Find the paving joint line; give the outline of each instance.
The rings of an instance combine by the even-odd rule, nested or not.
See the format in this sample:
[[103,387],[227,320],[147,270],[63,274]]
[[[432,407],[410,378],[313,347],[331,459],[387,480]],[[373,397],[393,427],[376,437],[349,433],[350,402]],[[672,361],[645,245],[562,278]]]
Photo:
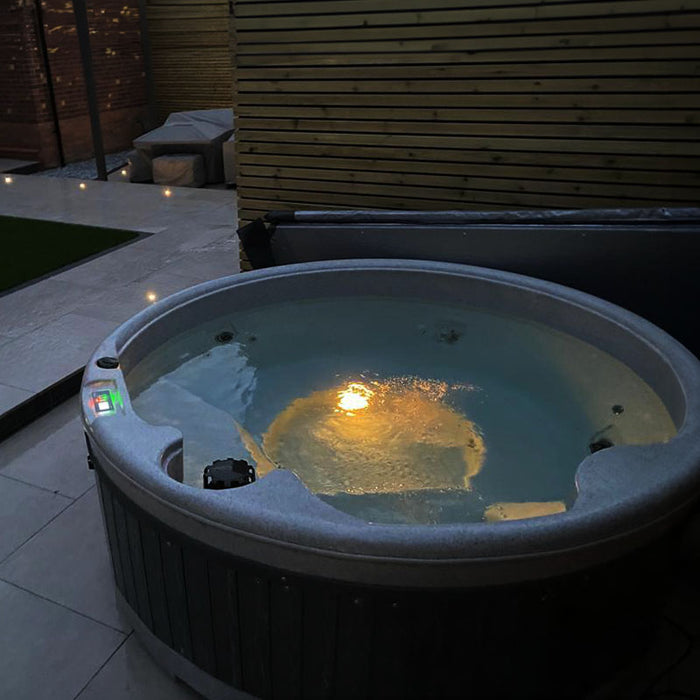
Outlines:
[[[63,496],[59,494],[52,494],[54,495],[58,495],[62,498],[67,498],[70,502],[66,505],[40,528],[23,541],[9,553],[0,560],[0,567],[12,556],[21,549],[24,545],[28,543],[36,536],[40,533],[57,518],[68,508],[75,504],[77,499],[72,499],[66,496]],[[9,478],[1,475],[2,478]]]
[[12,475],[6,474],[0,469],[0,476],[18,483],[28,486],[33,487],[46,492],[52,495],[58,495],[64,498],[67,498],[73,501],[76,501],[84,496],[94,485],[90,486],[82,493],[78,496],[71,496],[60,491],[60,489],[52,489],[29,482]]
[[133,630],[126,632],[107,623],[101,621],[71,607],[29,589],[12,581],[8,580],[0,575],[0,581],[6,584],[24,592],[32,596],[50,603],[70,612],[74,613],[84,618],[127,637],[131,634]]
[[116,654],[126,643],[133,633],[133,629],[130,633],[126,634],[125,638],[121,641],[100,667],[98,668],[74,697],[73,700],[78,700],[80,695],[82,695],[93,680],[112,659]]

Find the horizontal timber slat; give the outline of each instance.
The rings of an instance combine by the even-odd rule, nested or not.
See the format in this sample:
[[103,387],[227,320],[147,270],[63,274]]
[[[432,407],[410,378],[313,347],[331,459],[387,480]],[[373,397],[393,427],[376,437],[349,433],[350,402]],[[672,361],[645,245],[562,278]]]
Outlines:
[[[685,76],[699,78],[700,68],[696,51],[695,61],[630,60],[611,62],[595,62],[581,61],[575,62],[551,61],[520,63],[510,65],[481,63],[463,63],[447,66],[410,66],[412,80],[441,81],[449,79],[494,79],[529,78],[618,76]],[[326,65],[319,67],[291,67],[237,68],[238,80],[265,80],[269,81],[298,80],[338,81],[343,80],[384,80],[401,81],[405,79],[406,66],[369,66],[365,65],[349,66]]]
[[[426,9],[424,0],[382,0],[381,5],[374,0],[309,0],[300,2],[284,0],[277,2],[260,3],[259,0],[238,0],[237,5],[237,16],[242,17],[251,17],[318,14],[321,8],[324,14],[343,14],[367,12],[422,12]],[[472,8],[499,7],[508,6],[512,7],[537,6],[549,4],[574,4],[580,0],[475,0],[470,4]],[[431,10],[447,9],[451,8],[464,9],[465,5],[464,0],[435,0],[430,6]]]
[[231,48],[235,56],[238,180],[242,222],[273,209],[375,208],[477,209],[694,205],[700,198],[700,0],[475,0],[472,4],[456,0],[275,0],[269,3],[235,0]]
[[245,174],[247,187],[273,189],[281,194],[286,190],[309,190],[318,188],[318,182],[323,182],[323,191],[347,194],[393,196],[397,184],[401,185],[402,194],[409,197],[451,201],[460,200],[479,191],[507,191],[517,193],[521,192],[580,197],[593,197],[607,200],[620,198],[631,199],[653,198],[661,202],[684,204],[695,203],[699,190],[690,188],[657,187],[644,189],[639,187],[621,185],[612,196],[609,186],[593,185],[585,183],[562,183],[559,187],[547,182],[514,180],[492,180],[480,178],[466,178],[469,182],[463,182],[457,188],[432,186],[429,176],[412,184],[406,181],[394,182],[365,182],[361,181],[341,182],[328,178],[321,180],[302,179],[296,180],[288,176],[279,178],[257,177]]
[[515,165],[533,165],[592,168],[633,169],[664,171],[670,170],[691,173],[698,173],[698,158],[690,156],[659,157],[654,154],[605,154],[545,152],[540,150],[530,151],[478,150],[470,151],[451,149],[404,148],[353,145],[349,146],[343,145],[292,144],[283,142],[250,143],[237,141],[237,151],[239,159],[246,157],[256,158],[261,154],[302,155],[320,156],[324,158],[353,158],[357,160],[359,169],[366,161],[376,158],[415,162],[426,162],[433,161],[478,164],[483,163],[507,167]]
[[[465,52],[471,56],[481,53],[511,55],[511,62],[521,58],[520,52],[513,56],[512,52],[548,51],[581,48],[628,47],[661,47],[679,44],[695,45],[698,31],[678,29],[667,31],[665,27],[654,27],[647,31],[626,31],[624,26],[620,32],[559,34],[526,36],[519,35],[492,37],[463,37],[440,39],[431,38],[407,40],[385,38],[377,41],[341,41],[329,42],[322,33],[316,39],[295,43],[242,43],[237,48],[237,62],[248,56],[280,54],[290,56],[309,54],[329,57],[331,60],[342,61],[347,54],[400,53],[420,52],[428,59],[436,52]],[[246,65],[251,65],[250,59],[246,58]]]
[[[550,108],[658,109],[663,108],[693,110],[696,117],[700,102],[700,93],[664,93],[662,100],[657,93],[638,93],[598,94],[594,93],[512,94],[442,94],[434,106],[471,108],[476,107],[509,109],[527,107]],[[238,105],[338,105],[361,106],[426,107],[416,96],[408,94],[387,94],[309,93],[239,93],[235,96]]]
[[391,39],[396,40],[460,37],[489,37],[494,41],[500,37],[530,35],[567,35],[629,31],[632,25],[637,31],[697,28],[700,24],[700,13],[696,12],[642,15],[634,17],[599,17],[545,21],[534,20],[505,23],[455,23],[424,26],[411,25],[391,27],[331,28],[256,31],[242,32],[236,21],[236,30],[239,43],[271,42],[290,43],[317,41],[370,41]]
[[[264,4],[256,0],[237,0],[237,15],[241,17],[290,16],[298,16],[306,14],[328,14],[337,15],[365,13],[409,13],[455,9],[463,10],[467,7],[472,10],[488,8],[504,8],[517,9],[527,7],[580,4],[580,0],[475,0],[467,6],[463,0],[436,0],[427,7],[424,0],[382,0],[381,4],[373,0],[309,0],[305,1],[289,0],[278,0]],[[641,6],[639,0],[622,0],[619,4],[627,3],[632,13]],[[609,6],[609,0],[589,0],[588,5]],[[668,6],[664,9],[671,11],[676,8]]]
[[172,19],[158,19],[154,18],[149,27],[152,36],[159,34],[172,34],[194,32],[218,32],[222,31],[222,27],[226,27],[228,23],[228,18],[226,14],[220,17],[206,18],[195,17]]
[[166,34],[157,34],[151,36],[151,43],[154,48],[158,48],[162,50],[178,50],[183,47],[189,47],[196,46],[210,50],[213,48],[220,51],[228,44],[228,33],[225,31],[217,32],[198,32]]
[[[449,64],[455,66],[473,67],[480,64],[489,63],[494,65],[514,63],[513,50],[501,52],[468,50],[445,52],[432,51],[416,52],[367,52],[360,54],[325,54],[305,52],[302,48],[299,52],[265,55],[239,55],[237,63],[239,69],[254,67],[260,70],[268,67],[305,66],[331,67],[342,66],[402,66],[405,72],[407,65],[440,65]],[[518,65],[524,67],[532,63],[547,61],[587,62],[592,69],[614,59],[629,62],[656,60],[672,61],[685,60],[696,60],[698,55],[697,46],[692,44],[680,44],[668,46],[627,46],[607,48],[596,51],[594,60],[592,60],[590,48],[579,48],[559,47],[543,50],[532,49],[520,51]],[[669,66],[676,67],[675,62]]]
[[700,80],[696,77],[639,77],[635,75],[624,78],[615,77],[547,78],[511,78],[495,79],[465,78],[461,80],[430,80],[423,79],[394,81],[390,80],[266,80],[243,80],[238,77],[240,93],[264,92],[291,93],[302,92],[323,93],[327,92],[370,93],[432,94],[437,95],[453,93],[515,93],[526,94],[549,93],[622,92],[645,93],[680,92],[697,93],[700,86]]
[[[661,182],[666,185],[685,187],[700,187],[700,172],[675,171],[622,168],[567,167],[559,165],[534,164],[526,165],[510,163],[507,172],[500,163],[469,163],[405,160],[390,160],[324,157],[321,161],[310,155],[299,157],[291,155],[240,152],[238,169],[245,174],[256,174],[255,168],[265,168],[267,172],[290,168],[311,174],[317,169],[332,168],[337,178],[349,181],[356,179],[362,180],[368,177],[380,177],[384,182],[388,177],[399,178],[404,174],[427,178],[426,173],[441,173],[429,177],[475,177],[502,178],[507,176],[524,180],[556,180],[569,183],[586,182],[599,182],[609,184],[627,183],[632,184],[657,185]],[[358,164],[365,166],[361,170]]]
[[[320,11],[309,15],[302,14],[275,16],[237,17],[237,29],[242,32],[254,30],[293,30],[313,28],[350,27],[383,27],[412,25],[416,27],[457,23],[484,23],[493,24],[532,20],[544,23],[548,20],[566,18],[572,21],[579,18],[590,18],[638,15],[652,13],[667,13],[669,9],[669,0],[637,0],[633,3],[614,0],[610,2],[582,2],[500,6],[483,8],[469,5],[455,8],[438,10],[429,9],[386,12],[346,13],[324,13],[325,3],[320,4]],[[683,0],[684,11],[700,11],[700,0]]]
[[666,126],[639,124],[631,131],[627,123],[614,125],[577,123],[569,124],[549,124],[544,128],[538,123],[498,122],[437,121],[357,120],[309,119],[300,118],[286,119],[279,118],[271,119],[239,116],[241,133],[252,129],[285,132],[325,132],[373,134],[425,135],[472,136],[502,136],[562,138],[619,139],[637,141],[640,137],[647,141],[656,140],[686,141],[695,137],[698,128],[695,124]]
[[443,122],[458,122],[465,125],[475,122],[488,122],[492,124],[517,123],[567,123],[618,124],[622,125],[639,124],[661,125],[676,124],[696,124],[700,119],[691,109],[593,109],[589,110],[573,108],[543,109],[464,109],[448,107],[427,108],[417,107],[337,107],[327,106],[317,107],[285,105],[280,106],[238,105],[237,114],[244,126],[246,118],[264,120],[274,119],[359,120],[370,122],[374,120],[413,121],[419,120],[439,124]]
[[148,20],[196,19],[213,18],[226,18],[227,21],[229,15],[227,6],[220,3],[213,3],[206,5],[202,4],[198,5],[173,5],[169,6],[163,5],[153,6],[149,6],[147,12]]
[[602,139],[598,140],[566,138],[547,138],[545,131],[539,138],[521,137],[501,138],[495,137],[439,136],[392,134],[377,134],[364,132],[360,135],[352,133],[324,132],[311,132],[248,130],[238,130],[244,140],[248,143],[278,141],[313,144],[343,144],[373,146],[389,146],[420,149],[486,150],[504,150],[564,153],[634,154],[651,152],[662,155],[697,157],[700,153],[700,140],[692,142],[625,140]]
[[[465,188],[489,190],[501,188],[514,191],[523,189],[527,183],[526,190],[536,192],[555,192],[567,194],[584,194],[592,196],[610,196],[609,183],[582,182],[559,180],[529,179],[520,172],[521,178],[509,180],[471,174],[437,175],[422,173],[402,173],[363,171],[348,175],[341,170],[323,169],[323,163],[318,163],[315,168],[276,167],[250,165],[241,162],[238,173],[246,178],[248,183],[262,186],[261,181],[293,183],[296,188],[300,181],[379,184],[384,187],[397,185],[432,188],[461,189]],[[662,199],[686,201],[700,194],[700,178],[695,178],[695,187],[686,183],[681,187],[664,179],[660,185],[658,176],[652,187],[647,183],[633,183],[626,179],[622,182],[617,183],[616,193],[637,197],[642,191]]]
[[[345,193],[338,193],[326,191],[321,192],[317,189],[299,190],[272,188],[268,189],[249,187],[251,197],[265,197],[272,202],[284,202],[289,199],[313,202],[321,209],[327,203],[349,208],[434,209],[432,210],[449,209],[451,200],[431,197],[427,190],[420,198],[407,194],[403,197],[393,196],[372,195],[357,191],[352,185],[347,185]],[[610,207],[615,200],[620,206],[641,207],[663,204],[664,200],[656,200],[650,197],[640,198],[631,198],[619,197],[614,199],[598,197],[568,196],[548,193],[544,194],[528,192],[493,191],[473,191],[465,189],[460,198],[467,205],[474,202],[485,203],[494,203],[514,207],[524,206],[528,208],[533,205],[558,208],[593,207]],[[403,189],[397,193],[403,195]],[[695,201],[686,203],[692,205]]]

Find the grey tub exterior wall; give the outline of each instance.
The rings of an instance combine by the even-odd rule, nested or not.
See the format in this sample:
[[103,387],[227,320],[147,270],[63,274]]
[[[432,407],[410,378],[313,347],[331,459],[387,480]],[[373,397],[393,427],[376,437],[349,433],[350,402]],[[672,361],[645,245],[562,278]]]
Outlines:
[[[125,497],[96,463],[96,471],[121,610],[159,664],[212,700],[240,700],[251,697],[276,698],[394,698],[405,700],[432,698],[464,698],[467,687],[471,697],[566,698],[589,697],[589,691],[642,649],[652,629],[649,623],[662,597],[672,552],[672,535],[614,561],[570,575],[512,585],[454,589],[420,589],[404,586],[379,587],[300,575],[223,553],[168,527]],[[613,692],[602,697],[616,699],[622,695]]]
[[422,527],[368,525],[331,508],[311,495],[293,475],[280,470],[244,489],[225,492],[200,491],[175,482],[160,469],[165,451],[176,455],[181,436],[173,428],[149,426],[132,414],[120,370],[99,370],[91,361],[84,382],[100,378],[116,378],[125,397],[126,414],[85,423],[95,450],[110,479],[138,505],[176,529],[231,554],[300,573],[378,585],[475,586],[539,578],[606,561],[654,538],[677,521],[696,499],[700,478],[700,372],[698,361],[670,337],[634,315],[582,293],[516,275],[449,264],[391,260],[320,263],[284,267],[213,281],[180,293],[141,313],[116,331],[94,355],[119,355],[126,369],[167,336],[215,312],[275,301],[280,293],[291,294],[376,292],[390,280],[390,289],[430,290],[443,298],[481,303],[488,308],[515,311],[588,339],[628,364],[653,386],[667,404],[680,428],[678,435],[666,445],[621,447],[596,453],[583,461],[576,476],[580,495],[573,509],[565,514],[497,525],[475,524]]

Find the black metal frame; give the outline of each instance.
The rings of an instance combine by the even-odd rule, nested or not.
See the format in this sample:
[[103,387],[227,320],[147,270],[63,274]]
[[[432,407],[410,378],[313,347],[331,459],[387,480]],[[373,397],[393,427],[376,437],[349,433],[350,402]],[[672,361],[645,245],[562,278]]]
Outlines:
[[65,166],[65,156],[60,127],[60,123],[54,89],[53,80],[44,27],[42,4],[41,0],[35,0],[34,5],[37,38],[42,59],[42,63],[46,78],[46,84],[53,122],[60,167]]
[[89,25],[85,0],[73,0],[73,6],[76,23],[76,30],[80,48],[86,92],[89,110],[94,152],[99,180],[107,181],[107,173],[98,102],[92,62],[92,56],[89,33]]
[[697,323],[695,306],[700,295],[700,276],[697,271],[700,254],[700,208],[672,209],[648,209],[489,212],[467,211],[424,212],[412,211],[272,211],[262,220],[255,221],[237,231],[244,251],[253,268],[301,262],[354,258],[401,258],[454,262],[513,272],[553,282],[592,294],[635,312],[664,329],[700,357],[700,327]]

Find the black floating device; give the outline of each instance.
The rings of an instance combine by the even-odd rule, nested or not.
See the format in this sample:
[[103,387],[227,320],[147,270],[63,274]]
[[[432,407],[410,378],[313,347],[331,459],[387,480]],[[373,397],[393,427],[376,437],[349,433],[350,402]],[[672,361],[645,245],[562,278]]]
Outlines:
[[254,467],[244,460],[239,460],[231,458],[216,460],[211,464],[205,467],[203,471],[203,487],[206,489],[214,489],[216,490],[240,487],[254,482],[256,478]]

